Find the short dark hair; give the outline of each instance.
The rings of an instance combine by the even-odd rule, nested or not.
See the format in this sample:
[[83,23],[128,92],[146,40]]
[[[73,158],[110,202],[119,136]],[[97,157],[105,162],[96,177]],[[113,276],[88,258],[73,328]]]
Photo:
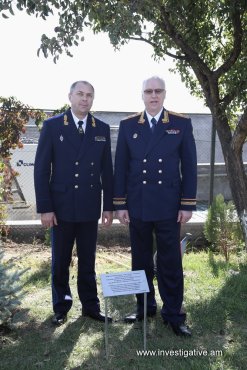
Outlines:
[[78,81],[76,81],[71,85],[70,89],[70,93],[73,91],[78,83],[82,83],[86,85],[89,85],[92,89],[94,94],[94,88],[92,84],[87,81],[81,80]]

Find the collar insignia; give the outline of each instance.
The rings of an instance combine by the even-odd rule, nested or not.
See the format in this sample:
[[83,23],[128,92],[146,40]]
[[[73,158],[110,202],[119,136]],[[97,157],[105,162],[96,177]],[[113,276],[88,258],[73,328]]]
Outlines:
[[169,123],[169,116],[167,111],[164,111],[164,116],[162,120],[162,123]]
[[[164,115],[162,119],[162,123],[169,123],[169,117],[168,112],[164,110]],[[140,117],[138,121],[138,123],[143,124],[144,124],[145,121],[144,116],[144,112],[142,112]]]
[[92,127],[96,127],[96,124],[95,119],[92,115]]
[[67,126],[68,124],[68,118],[66,114],[64,116],[64,125]]
[[144,112],[142,112],[140,117],[138,121],[138,123],[143,124],[145,123],[144,114]]

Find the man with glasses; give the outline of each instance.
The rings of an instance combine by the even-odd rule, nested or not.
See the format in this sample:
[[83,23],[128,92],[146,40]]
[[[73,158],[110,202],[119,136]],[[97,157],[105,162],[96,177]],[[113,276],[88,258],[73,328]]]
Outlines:
[[71,85],[69,96],[71,107],[66,112],[50,118],[44,122],[40,137],[35,160],[34,175],[36,196],[37,212],[41,214],[42,226],[51,227],[52,253],[52,295],[54,315],[52,321],[53,325],[61,325],[66,321],[68,312],[72,305],[72,296],[69,284],[69,270],[74,242],[76,242],[78,262],[77,288],[84,315],[101,322],[105,322],[105,316],[100,312],[95,273],[95,260],[98,220],[101,214],[101,196],[103,192],[102,224],[106,226],[111,225],[113,216],[113,174],[109,125],[95,118],[90,112],[94,98],[94,88],[88,81],[76,81]]
[[[183,116],[164,109],[163,104],[166,93],[164,80],[155,76],[143,81],[142,97],[145,107],[144,112],[127,118],[120,123],[115,160],[114,189],[114,197],[113,201],[116,211],[116,215],[122,224],[129,225],[132,256],[132,270],[145,270],[150,291],[147,296],[147,314],[150,318],[156,314],[157,307],[153,282],[154,275],[153,256],[153,239],[155,235],[157,248],[157,274],[158,288],[163,304],[161,312],[164,323],[170,327],[176,335],[191,336],[191,331],[185,323],[186,316],[182,309],[183,297],[183,273],[180,246],[180,227],[182,223],[188,222],[192,215],[192,211],[196,209],[196,190],[197,166],[195,142],[193,137],[191,120]],[[129,323],[142,320],[144,315],[144,309],[143,294],[137,294],[137,309],[135,313],[125,317],[125,321]]]

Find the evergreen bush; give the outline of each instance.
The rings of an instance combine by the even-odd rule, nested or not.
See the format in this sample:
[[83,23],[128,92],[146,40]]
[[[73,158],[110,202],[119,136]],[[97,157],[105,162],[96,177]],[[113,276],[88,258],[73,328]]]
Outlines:
[[20,278],[23,273],[27,271],[27,269],[20,271],[13,271],[14,263],[12,262],[4,261],[4,251],[0,249],[0,328],[10,328],[13,316],[16,310],[20,303],[20,300],[24,293],[21,292],[22,288],[22,284],[20,282]]
[[217,251],[222,252],[224,256],[226,261],[229,261],[230,253],[237,250],[241,245],[243,236],[240,223],[236,213],[235,207],[232,201],[225,202],[224,198],[222,194],[218,194],[214,199],[211,206],[209,208],[207,218],[205,222],[204,229],[204,234],[206,238],[210,244],[213,251]]

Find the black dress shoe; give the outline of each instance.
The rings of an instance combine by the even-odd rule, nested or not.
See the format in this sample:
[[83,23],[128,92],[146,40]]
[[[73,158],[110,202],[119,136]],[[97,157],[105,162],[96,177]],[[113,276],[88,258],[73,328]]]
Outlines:
[[[127,323],[135,323],[137,321],[142,321],[144,318],[144,314],[142,313],[143,314],[137,313],[133,313],[133,314],[125,316],[124,318],[124,322]],[[148,312],[147,315],[149,317],[154,317],[156,315],[156,311],[152,312]]]
[[[105,316],[102,312],[98,311],[83,311],[83,315],[86,316],[87,316],[93,319],[101,322],[105,322]],[[112,317],[107,316],[108,323],[112,322]]]
[[58,326],[62,325],[63,324],[67,321],[67,314],[65,313],[55,313],[54,317],[52,319],[52,324]]
[[173,323],[170,323],[165,320],[164,319],[164,324],[170,327],[177,336],[180,336],[191,337],[192,335],[190,328],[184,323],[177,324]]

